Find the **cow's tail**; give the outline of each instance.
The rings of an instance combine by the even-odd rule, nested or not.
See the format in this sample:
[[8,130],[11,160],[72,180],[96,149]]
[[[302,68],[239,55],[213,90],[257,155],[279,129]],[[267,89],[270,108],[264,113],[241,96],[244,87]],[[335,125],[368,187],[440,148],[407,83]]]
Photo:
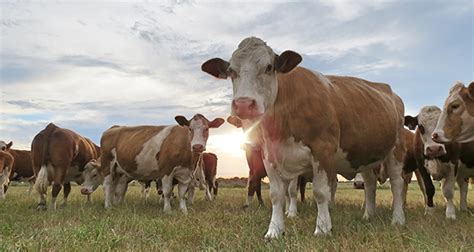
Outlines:
[[47,165],[42,165],[40,170],[38,174],[37,175],[35,183],[35,188],[39,194],[46,194],[47,192],[47,188],[49,184],[48,177]]
[[58,127],[52,123],[51,123],[46,126],[47,127],[35,136],[32,142],[31,149],[33,168],[36,177],[35,186],[36,190],[41,194],[45,194],[49,183],[48,182],[47,159],[48,153],[49,140],[51,135]]

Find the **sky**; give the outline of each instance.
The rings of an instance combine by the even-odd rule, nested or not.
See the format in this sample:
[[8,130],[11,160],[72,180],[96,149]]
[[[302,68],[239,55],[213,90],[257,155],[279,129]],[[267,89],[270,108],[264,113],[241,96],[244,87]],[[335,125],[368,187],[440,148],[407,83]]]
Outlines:
[[[210,58],[219,57],[229,59],[239,42],[249,36],[261,37],[277,53],[287,50],[296,51],[303,56],[302,66],[327,74],[353,76],[390,84],[393,90],[403,98],[407,114],[415,115],[425,105],[442,106],[450,88],[457,80],[468,83],[474,80],[474,4],[473,0],[433,1],[336,1],[311,2],[255,1],[81,1],[0,1],[0,140],[13,141],[16,148],[29,149],[32,138],[50,122],[73,130],[97,143],[103,131],[113,125],[164,125],[175,124],[174,117],[181,114],[189,118],[200,112],[211,120],[217,117],[225,118],[229,115],[232,92],[231,82],[216,79],[200,71],[200,65]],[[242,131],[225,123],[221,128],[211,130],[207,149],[218,154],[218,177],[247,176],[248,170],[244,153],[237,144],[243,139]]]

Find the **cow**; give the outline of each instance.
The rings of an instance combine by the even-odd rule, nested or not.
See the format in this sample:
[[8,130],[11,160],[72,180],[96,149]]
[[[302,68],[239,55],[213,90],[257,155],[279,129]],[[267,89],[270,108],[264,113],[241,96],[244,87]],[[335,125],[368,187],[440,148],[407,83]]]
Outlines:
[[427,178],[423,173],[428,173],[436,180],[442,180],[442,188],[443,194],[446,200],[446,218],[455,220],[456,216],[453,200],[454,194],[454,185],[457,180],[459,186],[461,198],[460,203],[460,210],[467,210],[467,184],[465,180],[471,172],[473,175],[474,169],[468,169],[468,167],[474,167],[474,142],[471,143],[461,144],[454,142],[442,144],[434,142],[431,137],[442,111],[436,106],[426,106],[422,108],[417,116],[405,116],[405,124],[412,130],[416,129],[414,143],[414,153],[417,165],[422,175],[426,189],[427,198],[426,203],[426,214],[430,214],[434,211],[433,198],[435,190],[430,177]]
[[216,155],[216,154],[208,152],[202,154],[203,169],[205,182],[206,184],[206,199],[210,201],[212,201],[216,196],[217,198],[218,186],[218,182],[216,181],[217,169],[217,163],[218,159]]
[[[415,154],[415,150],[416,146],[414,144],[415,138],[415,134],[404,127],[403,132],[404,142],[406,151],[403,162],[402,173],[402,177],[404,182],[403,191],[403,201],[405,206],[407,201],[406,201],[408,186],[411,181],[414,173],[415,174],[420,190],[423,195],[425,203],[428,201],[426,191],[424,180],[428,181],[432,184],[430,175],[429,175],[424,167],[419,168],[416,159]],[[386,168],[382,165],[374,170],[378,180],[380,184],[384,184],[388,178],[383,174],[387,174],[382,170]]]
[[93,159],[97,159],[100,153],[100,149],[91,140],[76,133],[71,130],[59,127],[50,122],[46,127],[35,136],[31,144],[31,154],[34,174],[36,178],[35,187],[40,196],[40,200],[38,204],[38,210],[46,210],[46,195],[49,184],[52,183],[52,209],[57,209],[56,199],[63,186],[64,188],[64,198],[63,205],[67,205],[67,199],[71,189],[70,181],[74,181],[80,185],[83,181],[82,173],[86,164]]
[[[28,150],[22,150],[12,149],[13,142],[11,140],[8,144],[3,141],[0,141],[0,146],[1,150],[9,152],[13,156],[14,160],[14,164],[9,178],[10,182],[13,181],[20,181],[25,180],[29,182],[30,186],[28,191],[30,194],[34,183],[34,175],[32,165],[31,156],[31,152]],[[5,189],[5,194],[8,188],[8,184]]]
[[[244,209],[249,207],[255,193],[257,194],[257,198],[260,206],[264,206],[261,194],[261,180],[267,176],[263,161],[262,150],[259,141],[259,132],[257,128],[251,127],[251,122],[248,120],[242,120],[234,116],[230,116],[226,119],[229,123],[238,128],[242,128],[244,130],[246,137],[246,142],[241,147],[246,151],[246,159],[249,167],[248,186],[248,196],[245,204],[244,205]],[[298,180],[296,179],[289,184],[286,197],[285,210],[286,208],[285,214],[289,217],[295,217],[297,214],[297,204],[296,206],[297,196]]]
[[[175,119],[179,125],[157,126],[114,126],[105,131],[101,138],[101,163],[99,167],[99,173],[104,179],[105,208],[109,208],[122,200],[126,190],[126,186],[130,179],[145,181],[161,179],[163,187],[164,201],[164,213],[171,213],[170,198],[174,179],[178,180],[178,187],[180,203],[179,207],[183,213],[187,215],[187,209],[184,197],[201,153],[205,151],[209,132],[209,128],[218,128],[224,121],[221,117],[210,121],[201,114],[196,114],[189,120],[182,116],[176,116]],[[81,188],[81,193],[93,193],[91,186]]]
[[231,114],[243,119],[250,119],[261,132],[261,147],[263,152],[264,166],[270,181],[270,193],[272,204],[272,216],[265,238],[277,238],[284,232],[283,206],[289,182],[306,172],[314,171],[313,189],[318,209],[314,235],[321,235],[330,233],[332,226],[329,210],[329,204],[331,197],[331,186],[336,180],[336,174],[339,173],[351,180],[357,172],[362,172],[366,183],[366,204],[364,219],[373,216],[375,212],[375,199],[376,179],[372,168],[384,163],[389,174],[393,199],[393,214],[392,223],[403,225],[405,221],[402,192],[403,188],[402,167],[404,148],[402,135],[404,108],[402,100],[393,92],[388,84],[371,82],[353,77],[326,76],[297,65],[302,61],[302,57],[294,51],[285,51],[278,56],[262,39],[251,37],[243,40],[233,53],[229,62],[219,58],[210,59],[202,64],[201,69],[212,76],[223,79],[231,78],[233,86],[233,98],[231,104]]
[[440,143],[455,142],[466,143],[474,141],[474,82],[471,82],[467,88],[462,82],[457,82],[450,90],[437,124],[431,136],[433,140]]
[[14,164],[14,159],[12,155],[6,151],[0,150],[0,199],[5,199],[5,195],[4,192],[8,186],[9,182],[9,179],[12,168]]

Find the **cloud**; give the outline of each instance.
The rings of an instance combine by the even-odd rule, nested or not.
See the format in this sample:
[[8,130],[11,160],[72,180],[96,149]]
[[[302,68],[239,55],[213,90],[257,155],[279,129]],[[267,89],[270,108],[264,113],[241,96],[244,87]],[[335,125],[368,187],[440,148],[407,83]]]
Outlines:
[[[174,116],[180,114],[189,117],[199,112],[210,118],[220,116],[225,118],[229,113],[232,88],[230,81],[217,80],[201,72],[200,66],[205,60],[215,57],[228,59],[240,40],[249,36],[260,36],[278,53],[288,49],[294,50],[303,55],[303,66],[328,74],[353,75],[371,80],[389,83],[404,100],[408,111],[417,111],[423,104],[436,104],[440,106],[454,80],[469,82],[473,79],[472,34],[473,28],[472,19],[473,7],[471,1],[401,1],[397,2],[377,1],[338,1],[312,2],[242,2],[238,1],[198,2],[190,1],[110,3],[105,1],[84,3],[20,2],[1,3],[0,32],[2,40],[0,46],[0,102],[1,112],[0,139],[12,139],[23,146],[29,146],[32,137],[50,121],[73,129],[97,142],[103,130],[115,124],[173,124]],[[232,133],[231,128],[217,130],[218,136]]]

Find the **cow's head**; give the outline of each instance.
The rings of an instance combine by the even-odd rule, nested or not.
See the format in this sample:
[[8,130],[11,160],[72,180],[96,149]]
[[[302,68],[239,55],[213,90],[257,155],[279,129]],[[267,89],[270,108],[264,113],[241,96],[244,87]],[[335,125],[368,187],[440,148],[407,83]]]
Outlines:
[[175,119],[179,125],[188,127],[191,133],[191,149],[193,152],[200,153],[206,150],[206,144],[208,139],[209,133],[209,128],[218,128],[224,123],[224,119],[220,118],[217,118],[211,121],[210,122],[207,118],[200,114],[195,114],[190,121],[183,116],[179,115],[175,117]]
[[104,180],[102,173],[100,171],[100,161],[93,159],[87,163],[84,168],[84,170],[82,174],[83,175],[84,181],[81,187],[81,193],[84,195],[89,195],[95,191],[98,187],[98,186],[102,184]]
[[277,96],[278,85],[277,80],[277,73],[288,73],[300,63],[302,58],[298,53],[291,51],[285,51],[280,55],[275,54],[271,48],[261,39],[255,37],[251,37],[243,40],[238,47],[233,53],[229,62],[219,58],[214,58],[209,60],[202,64],[201,69],[206,72],[218,78],[224,79],[231,78],[233,86],[232,114],[237,116],[242,119],[254,119],[259,117],[265,113],[267,108],[273,105]]
[[417,132],[421,135],[421,139],[423,143],[424,147],[424,155],[429,158],[433,158],[441,156],[446,154],[446,150],[444,145],[437,143],[432,140],[431,135],[435,128],[440,115],[441,111],[438,107],[434,106],[425,106],[420,110],[419,114],[415,117],[409,116],[405,116],[405,125],[411,130],[417,129]]
[[9,143],[3,142],[5,141],[0,141],[0,150],[4,151],[8,151],[11,147],[13,144],[13,143],[11,140]]
[[463,143],[473,141],[474,139],[474,82],[471,82],[469,86],[465,87],[463,83],[457,82],[451,89],[448,97],[445,102],[441,115],[437,123],[437,125],[432,135],[433,140],[440,143],[453,142],[451,141]]

